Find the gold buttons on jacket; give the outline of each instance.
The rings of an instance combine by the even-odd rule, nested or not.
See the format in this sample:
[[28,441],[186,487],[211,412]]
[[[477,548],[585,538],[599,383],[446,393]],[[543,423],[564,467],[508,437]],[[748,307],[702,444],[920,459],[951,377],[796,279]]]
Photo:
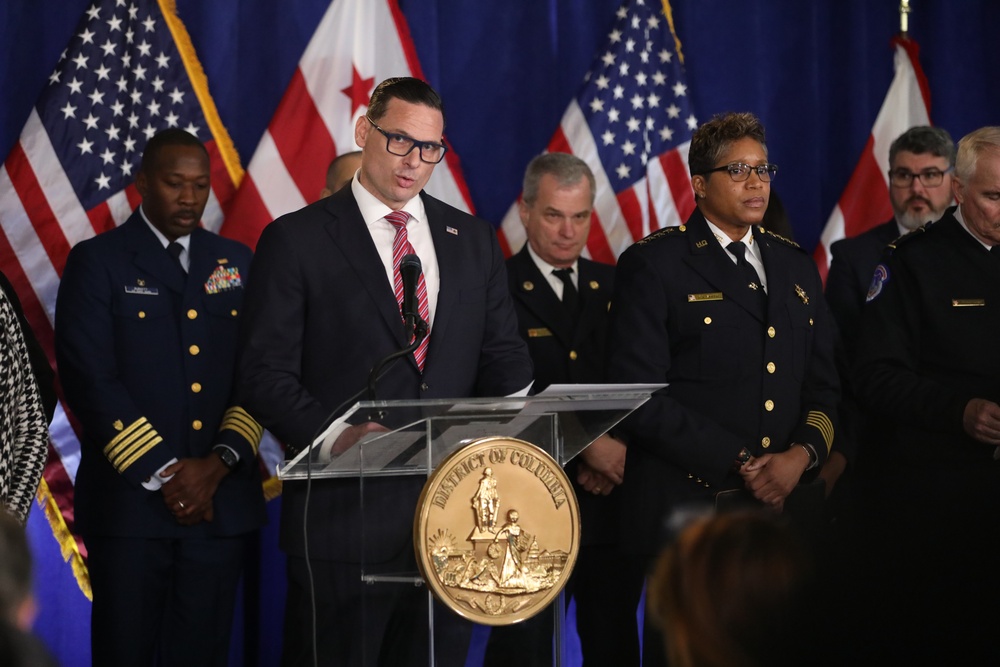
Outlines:
[[239,314],[238,313],[237,309],[232,309],[231,311],[231,315],[234,317],[235,317]]
[[766,364],[766,369],[768,373],[772,374],[775,372],[776,368],[774,362],[768,362],[767,366]]
[[198,315],[198,314],[197,310],[193,309],[189,309],[187,312],[187,318],[191,320],[197,319]]
[[569,351],[569,356],[570,360],[577,360],[578,356],[578,353],[574,350]]
[[192,428],[197,431],[197,430],[201,430],[203,426],[203,423],[199,420],[194,420],[192,423]]
[[196,393],[200,393],[202,389],[202,385],[198,382],[194,382],[193,384],[192,382],[191,388],[192,392]]
[[712,323],[712,318],[710,317],[706,317],[704,318],[704,322],[707,326],[708,325]]
[[146,317],[146,313],[143,311],[139,311],[138,313],[138,317],[141,319],[143,319]]
[[769,326],[767,330],[767,334],[770,338],[774,338],[776,334],[776,331],[773,326]]
[[770,438],[766,436],[762,438],[761,444],[764,449],[768,448],[771,442]]
[[764,404],[765,410],[771,412],[774,408],[774,404],[773,400],[767,399]]
[[189,352],[192,356],[196,356],[200,353],[200,349],[198,345],[191,345],[189,348]]

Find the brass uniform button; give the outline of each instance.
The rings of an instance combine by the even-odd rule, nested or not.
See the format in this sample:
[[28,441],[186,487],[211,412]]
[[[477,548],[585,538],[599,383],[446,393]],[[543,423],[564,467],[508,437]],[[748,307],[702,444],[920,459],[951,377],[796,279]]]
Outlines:
[[192,428],[197,431],[202,429],[203,425],[201,421],[199,420],[194,420],[192,423]]
[[138,313],[138,317],[141,319],[143,319],[146,317],[146,313],[143,311],[139,311]]
[[187,312],[187,318],[191,320],[195,320],[198,316],[198,312],[194,309],[189,309]]
[[679,231],[681,232],[685,232],[686,230],[686,225],[683,224],[679,226]]
[[198,345],[191,345],[189,348],[189,352],[192,356],[196,356],[200,353],[200,349]]
[[768,373],[772,374],[775,372],[776,368],[774,362],[768,362],[767,366],[766,367]]
[[704,322],[707,326],[708,325],[712,323],[712,318],[710,317],[706,317],[704,318]]
[[202,389],[202,385],[200,383],[196,382],[191,385],[191,388],[192,392],[196,393],[200,393]]
[[238,315],[238,311],[236,309],[232,309],[231,311],[231,315],[234,317],[236,317]]
[[589,282],[589,285],[592,290],[596,290],[599,289],[599,285],[598,281],[593,280]]
[[812,326],[813,326],[814,322],[813,318],[810,318],[809,321],[809,325]]
[[575,350],[571,350],[569,354],[570,361],[571,360],[577,360],[578,356],[578,354]]
[[530,281],[524,281],[522,284],[522,288],[526,291],[531,291],[535,288],[534,287],[533,283]]
[[770,338],[774,338],[776,334],[776,332],[773,326],[770,326],[767,331],[767,333]]
[[773,400],[767,399],[764,404],[765,410],[769,411],[769,412],[773,410],[774,408],[774,404]]
[[764,449],[768,448],[771,442],[770,438],[766,436],[762,438],[761,444]]

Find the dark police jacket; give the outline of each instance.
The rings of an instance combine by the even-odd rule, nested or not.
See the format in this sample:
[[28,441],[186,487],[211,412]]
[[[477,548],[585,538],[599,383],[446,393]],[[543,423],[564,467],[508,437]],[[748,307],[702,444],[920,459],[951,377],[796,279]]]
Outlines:
[[[232,401],[237,329],[251,254],[247,247],[198,228],[190,237],[190,270],[186,278],[137,211],[121,226],[76,245],[70,252],[58,293],[55,330],[58,366],[68,405],[83,427],[82,454],[75,487],[76,523],[84,535],[147,537],[199,537],[233,535],[252,530],[264,523],[264,505],[256,454],[262,428]],[[178,525],[159,493],[145,489],[140,484],[172,458],[204,457],[215,444],[226,444],[238,452],[242,463],[220,483],[213,501],[214,520],[191,526]]]
[[657,231],[624,252],[619,261],[611,317],[609,377],[616,382],[670,383],[622,424],[629,446],[624,487],[623,544],[627,549],[648,554],[658,549],[656,529],[671,509],[690,501],[709,500],[720,490],[743,487],[742,479],[732,471],[734,461],[743,446],[756,456],[786,450],[793,442],[812,444],[822,464],[833,442],[839,385],[833,354],[833,332],[818,273],[812,259],[794,243],[755,227],[752,239],[760,245],[767,282],[766,312],[697,209],[684,225]]

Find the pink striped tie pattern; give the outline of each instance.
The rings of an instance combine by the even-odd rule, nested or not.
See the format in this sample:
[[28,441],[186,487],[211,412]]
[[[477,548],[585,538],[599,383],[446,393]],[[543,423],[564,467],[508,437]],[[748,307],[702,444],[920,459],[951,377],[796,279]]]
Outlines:
[[[397,230],[393,242],[394,289],[395,297],[402,313],[403,287],[400,268],[402,258],[408,254],[416,254],[408,239],[406,225],[411,215],[403,211],[392,211],[384,217]],[[418,276],[417,293],[419,315],[429,325],[429,310],[426,285],[423,272]],[[414,352],[414,357],[419,369],[423,373],[428,348],[430,334],[428,330],[428,334]]]

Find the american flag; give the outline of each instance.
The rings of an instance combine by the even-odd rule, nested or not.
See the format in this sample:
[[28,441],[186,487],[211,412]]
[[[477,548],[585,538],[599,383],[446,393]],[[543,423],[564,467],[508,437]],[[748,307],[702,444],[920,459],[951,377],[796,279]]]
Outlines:
[[[217,115],[186,30],[171,9],[165,11],[156,0],[102,0],[89,6],[50,76],[15,145],[0,169],[0,267],[16,288],[34,332],[53,362],[53,317],[58,284],[71,246],[123,222],[140,201],[133,184],[147,139],[168,126],[186,129],[206,143],[212,162],[212,191],[202,224],[217,231],[222,223],[222,207],[232,196],[242,173],[236,153]],[[72,491],[80,455],[78,425],[60,404],[50,426],[50,452],[38,498],[84,593],[89,594],[82,543],[73,537]]]
[[895,37],[895,74],[879,112],[859,162],[826,225],[814,254],[814,258],[825,281],[830,261],[830,245],[843,238],[855,236],[889,219],[893,215],[888,192],[889,150],[892,142],[910,127],[929,124],[930,95],[928,85],[919,62],[919,47],[915,41]]
[[[598,261],[612,263],[630,244],[661,227],[681,224],[695,208],[687,164],[687,155],[693,130],[699,124],[691,108],[680,49],[668,0],[625,0],[604,46],[597,54],[578,94],[571,102],[546,150],[574,154],[589,164],[597,182],[594,214],[585,254]],[[501,224],[501,240],[508,255],[519,248],[526,237],[514,203]]]
[[[423,77],[407,24],[395,0],[333,0],[315,31],[269,126],[249,164],[246,176],[231,206],[226,209],[227,221],[222,233],[254,247],[262,229],[272,220],[318,199],[329,162],[339,154],[359,150],[354,141],[355,120],[365,113],[374,86],[392,76]],[[445,161],[436,167],[426,189],[431,194],[464,211],[473,209],[454,151],[447,152]]]

